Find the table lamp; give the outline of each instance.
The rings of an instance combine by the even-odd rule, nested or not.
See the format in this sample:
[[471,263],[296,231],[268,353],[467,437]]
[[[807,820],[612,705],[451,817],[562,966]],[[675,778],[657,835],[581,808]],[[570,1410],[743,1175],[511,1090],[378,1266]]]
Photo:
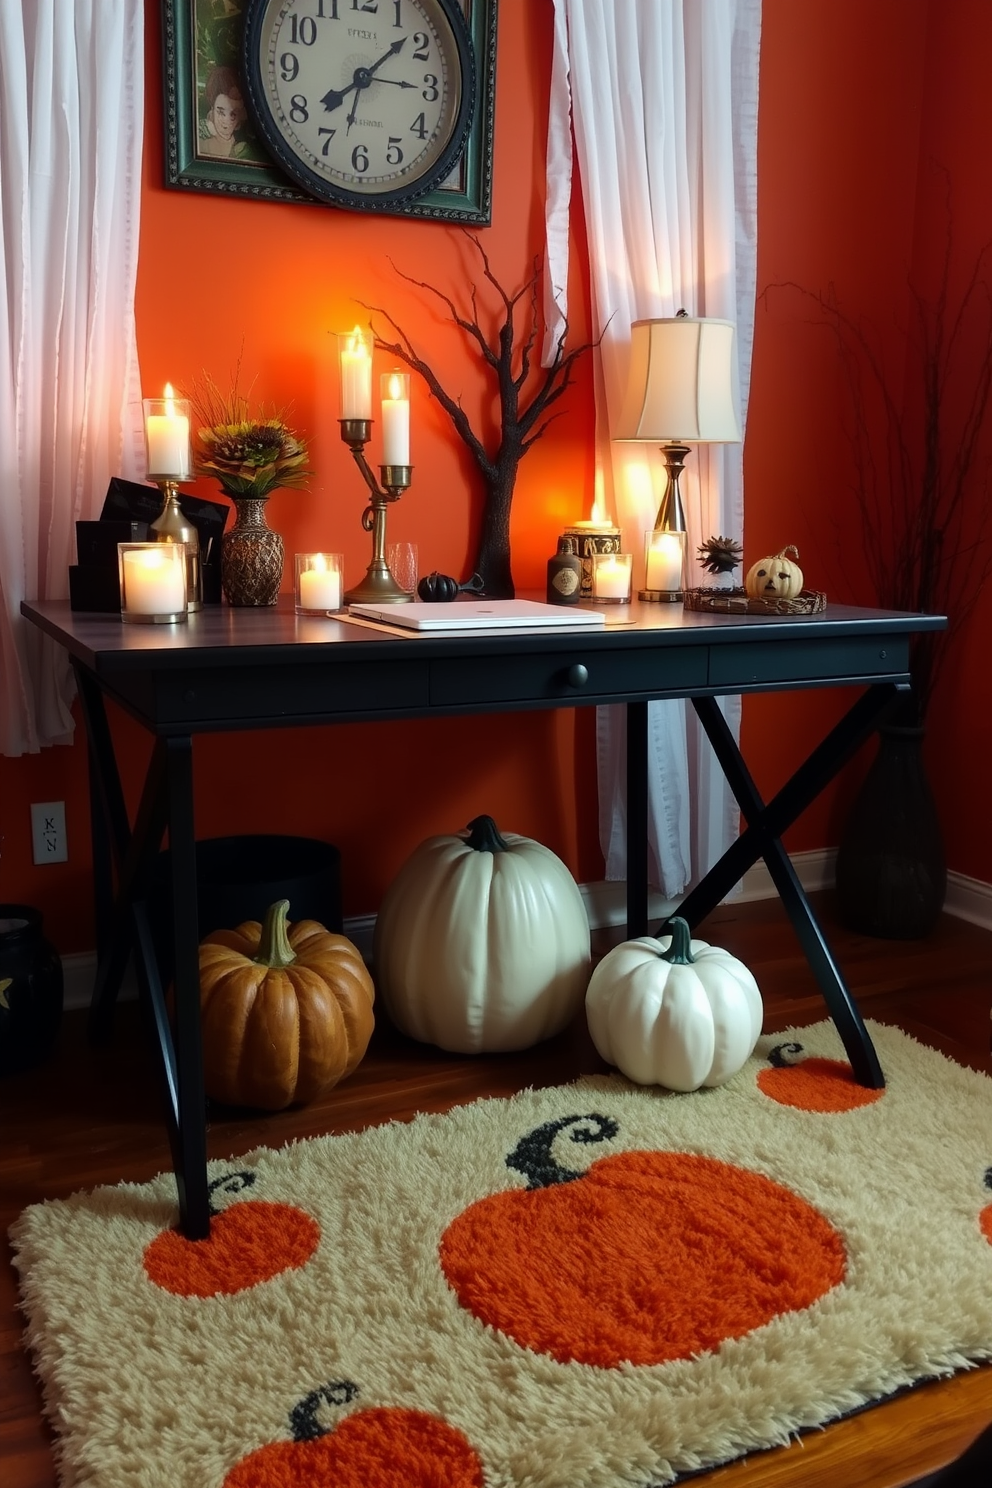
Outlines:
[[691,442],[740,442],[741,436],[734,398],[734,327],[733,322],[688,316],[684,310],[671,318],[640,320],[632,324],[628,383],[614,439],[628,441],[648,441],[660,444],[665,458],[667,481],[653,529],[645,534],[645,588],[639,591],[640,599],[663,602],[683,599],[687,527],[678,483]]

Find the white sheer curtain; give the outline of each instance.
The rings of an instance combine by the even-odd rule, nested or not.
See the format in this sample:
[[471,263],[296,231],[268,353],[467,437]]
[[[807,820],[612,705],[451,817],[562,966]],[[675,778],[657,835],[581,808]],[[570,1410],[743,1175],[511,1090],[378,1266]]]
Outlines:
[[[597,478],[637,564],[664,486],[661,454],[650,445],[610,444],[610,430],[622,404],[632,321],[678,312],[735,321],[742,420],[746,411],[753,328],[756,254],[756,133],[761,0],[555,0],[555,45],[548,147],[546,357],[561,333],[567,313],[568,225],[573,136],[585,209],[591,268],[594,334],[603,336],[596,356]],[[652,704],[649,711],[650,807],[649,833],[652,882],[671,898],[700,877],[738,833],[738,810],[690,707],[675,702]],[[681,481],[691,556],[710,534],[741,537],[743,529],[742,446],[695,445]],[[625,877],[624,712],[613,708],[599,710],[600,833],[609,878]],[[735,734],[739,727],[740,699],[728,699],[723,707]]]
[[143,112],[144,0],[0,0],[0,568],[0,754],[17,755],[71,738],[73,681],[65,654],[19,616],[22,598],[61,598],[68,595],[68,565],[74,561],[75,520],[98,517],[111,475],[143,478],[140,401],[133,309],[137,261]]

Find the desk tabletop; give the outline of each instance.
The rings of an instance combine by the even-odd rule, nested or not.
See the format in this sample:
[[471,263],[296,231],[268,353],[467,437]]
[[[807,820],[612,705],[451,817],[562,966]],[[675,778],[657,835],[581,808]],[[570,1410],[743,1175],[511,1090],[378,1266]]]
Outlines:
[[479,657],[548,649],[588,653],[694,646],[759,645],[789,641],[901,636],[946,628],[946,617],[830,604],[821,614],[788,616],[697,612],[675,605],[638,602],[607,608],[603,629],[547,629],[476,633],[400,635],[335,619],[296,615],[291,596],[282,596],[275,607],[237,608],[225,604],[206,606],[175,625],[123,624],[117,615],[72,611],[67,601],[22,601],[22,615],[65,648],[73,658],[98,675],[151,669],[157,671],[263,663],[285,665],[311,664],[320,657],[338,660]]

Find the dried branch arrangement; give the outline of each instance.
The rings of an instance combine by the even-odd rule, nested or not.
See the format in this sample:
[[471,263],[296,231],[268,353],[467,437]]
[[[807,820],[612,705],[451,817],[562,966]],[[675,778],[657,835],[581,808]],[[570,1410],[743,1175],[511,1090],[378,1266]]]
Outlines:
[[493,273],[488,257],[474,233],[464,232],[480,257],[483,279],[494,294],[499,306],[490,335],[484,328],[477,287],[470,286],[470,314],[461,312],[452,298],[434,286],[401,273],[403,279],[434,296],[447,308],[452,322],[479,354],[499,408],[498,429],[489,444],[473,428],[459,398],[447,392],[405,331],[381,307],[364,306],[391,326],[398,339],[389,341],[374,330],[377,348],[393,355],[419,374],[446,414],[475,461],[484,481],[485,495],[474,570],[481,576],[487,597],[513,598],[509,527],[511,504],[519,462],[561,411],[551,411],[571,383],[576,363],[593,342],[566,351],[567,324],[557,343],[551,365],[542,368],[535,359],[539,330],[539,290],[543,264],[535,259],[530,276],[514,293],[506,290]]
[[894,382],[884,366],[876,332],[844,313],[833,296],[794,287],[816,304],[835,338],[851,400],[852,421],[849,431],[855,499],[863,527],[863,547],[878,603],[888,609],[947,614],[950,630],[915,636],[911,653],[915,717],[906,721],[925,722],[945,644],[973,608],[991,572],[989,450],[982,443],[992,396],[992,242],[978,253],[962,289],[952,297],[952,244],[949,232],[936,294],[929,300],[911,285],[912,324],[904,333],[906,404],[902,381]]

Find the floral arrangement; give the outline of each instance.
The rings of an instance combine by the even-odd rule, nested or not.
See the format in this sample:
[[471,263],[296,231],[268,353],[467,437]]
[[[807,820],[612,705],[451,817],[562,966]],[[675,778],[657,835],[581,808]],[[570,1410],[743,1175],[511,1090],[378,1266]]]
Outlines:
[[251,412],[248,397],[238,391],[236,375],[230,393],[224,396],[211,378],[205,376],[192,395],[190,400],[200,425],[196,432],[194,457],[196,474],[216,478],[223,491],[233,499],[266,497],[276,488],[305,489],[311,473],[307,466],[308,452],[306,443],[289,428],[284,414],[274,411]]

